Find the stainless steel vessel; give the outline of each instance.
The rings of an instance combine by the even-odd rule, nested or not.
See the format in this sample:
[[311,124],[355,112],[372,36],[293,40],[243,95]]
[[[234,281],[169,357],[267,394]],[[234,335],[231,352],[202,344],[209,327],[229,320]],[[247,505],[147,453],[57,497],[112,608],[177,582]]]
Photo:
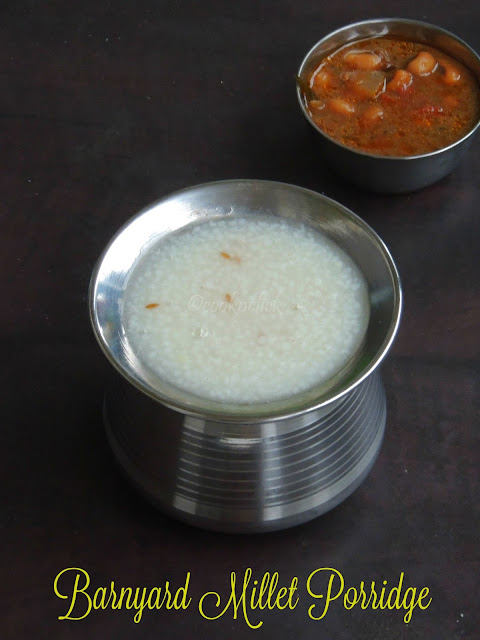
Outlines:
[[[126,224],[110,242],[94,270],[90,290],[90,309],[93,329],[101,347],[116,370],[105,396],[105,424],[112,449],[123,470],[148,499],[174,516],[192,524],[216,530],[246,532],[274,530],[302,523],[334,507],[356,489],[369,471],[379,451],[385,427],[385,397],[378,369],[396,334],[401,312],[401,292],[398,274],[387,248],[367,224],[341,205],[312,191],[281,183],[246,180],[234,180],[201,185],[175,193],[146,208]],[[362,270],[369,285],[371,314],[363,349],[329,382],[282,400],[256,404],[227,404],[197,397],[155,376],[132,352],[123,322],[123,294],[133,268],[151,246],[176,229],[212,218],[261,215],[276,216],[302,222],[323,232],[348,252]]]
[[[420,155],[396,157],[364,152],[345,145],[328,136],[313,121],[308,112],[300,85],[297,83],[297,95],[301,109],[308,121],[318,133],[319,151],[333,169],[347,180],[363,188],[380,193],[407,193],[426,187],[446,176],[458,165],[473,141],[474,137],[480,126],[480,118],[466,135],[452,144],[436,151]],[[323,58],[342,46],[360,39],[385,36],[397,37],[427,44],[444,52],[463,63],[476,77],[480,86],[480,57],[470,46],[453,34],[437,26],[416,20],[397,18],[384,18],[367,20],[345,26],[323,37],[306,55],[299,68],[298,75],[303,85]]]

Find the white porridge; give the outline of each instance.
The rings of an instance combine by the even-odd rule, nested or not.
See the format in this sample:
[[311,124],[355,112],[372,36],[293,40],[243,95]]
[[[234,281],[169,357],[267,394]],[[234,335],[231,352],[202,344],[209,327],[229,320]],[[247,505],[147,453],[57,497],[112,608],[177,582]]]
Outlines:
[[321,234],[305,226],[272,219],[245,218],[222,219],[201,223],[161,240],[140,260],[128,282],[124,303],[124,324],[129,343],[139,359],[159,376],[176,386],[203,397],[225,402],[254,403],[269,401],[292,395],[328,380],[345,365],[362,343],[369,321],[369,305],[367,284],[358,267],[341,249]]

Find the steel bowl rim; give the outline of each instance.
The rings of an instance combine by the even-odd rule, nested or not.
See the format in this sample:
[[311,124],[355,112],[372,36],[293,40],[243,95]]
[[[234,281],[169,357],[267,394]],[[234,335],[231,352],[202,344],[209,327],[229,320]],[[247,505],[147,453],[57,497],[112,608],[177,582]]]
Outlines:
[[[334,405],[352,391],[378,368],[386,356],[396,336],[400,322],[403,304],[403,296],[400,278],[397,268],[388,248],[380,237],[367,222],[344,205],[329,197],[307,188],[285,182],[246,178],[221,180],[196,184],[174,191],[154,201],[129,218],[113,235],[100,255],[93,269],[88,290],[89,317],[95,338],[107,359],[117,372],[150,398],[176,411],[189,416],[226,424],[249,424],[274,422],[286,420]],[[280,187],[303,192],[338,209],[348,218],[352,219],[366,231],[383,256],[391,275],[394,298],[392,319],[381,346],[364,370],[361,376],[358,376],[343,389],[321,401],[287,411],[262,411],[243,414],[240,407],[275,406],[279,401],[246,405],[230,403],[231,407],[237,407],[237,412],[232,412],[202,408],[198,408],[193,404],[177,402],[158,391],[154,393],[144,384],[130,373],[116,358],[104,340],[100,328],[97,316],[96,292],[98,276],[105,258],[119,237],[138,219],[160,205],[185,193],[209,187],[229,184],[248,184]],[[228,403],[213,402],[213,404],[229,406]]]

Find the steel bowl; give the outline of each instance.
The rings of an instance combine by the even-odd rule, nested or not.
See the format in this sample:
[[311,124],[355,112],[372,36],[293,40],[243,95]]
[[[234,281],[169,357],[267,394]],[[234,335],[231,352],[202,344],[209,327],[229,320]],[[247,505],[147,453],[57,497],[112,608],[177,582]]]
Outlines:
[[301,109],[308,121],[319,134],[318,139],[320,143],[323,157],[333,170],[344,178],[360,187],[379,193],[406,193],[418,190],[434,183],[447,175],[457,166],[472,142],[475,134],[480,125],[480,118],[466,135],[452,144],[439,150],[424,154],[412,156],[387,156],[365,152],[347,146],[326,135],[314,122],[308,113],[302,88],[321,60],[340,47],[361,39],[377,37],[393,36],[427,44],[442,51],[461,62],[472,71],[480,83],[480,58],[472,48],[455,35],[439,27],[415,20],[390,18],[368,20],[352,24],[338,29],[322,38],[306,55],[298,71],[297,94]]
[[[111,447],[124,472],[150,501],[181,520],[210,529],[241,532],[279,529],[304,522],[334,507],[356,489],[371,468],[380,448],[385,426],[385,397],[378,368],[395,338],[401,311],[401,289],[397,270],[387,248],[371,228],[355,214],[333,200],[306,189],[282,183],[246,180],[233,180],[200,185],[172,194],[146,208],[124,225],[106,247],[93,272],[89,295],[92,326],[99,344],[116,371],[108,385],[105,397],[105,424]],[[255,404],[229,404],[198,397],[155,376],[131,351],[123,320],[123,298],[130,274],[148,250],[175,230],[211,219],[239,217],[269,216],[303,223],[323,232],[353,258],[364,274],[369,288],[371,315],[363,347],[343,370],[326,383],[284,399]]]

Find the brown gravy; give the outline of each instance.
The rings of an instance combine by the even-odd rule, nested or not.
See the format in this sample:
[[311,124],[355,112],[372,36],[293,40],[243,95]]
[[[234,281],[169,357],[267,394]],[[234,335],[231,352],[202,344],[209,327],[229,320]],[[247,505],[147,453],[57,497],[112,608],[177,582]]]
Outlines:
[[444,53],[425,44],[388,37],[381,37],[358,41],[343,47],[323,59],[308,79],[304,97],[308,112],[316,125],[330,137],[348,146],[374,154],[394,156],[404,156],[424,154],[446,147],[465,136],[477,122],[480,116],[480,93],[479,84],[474,74],[461,63]]

